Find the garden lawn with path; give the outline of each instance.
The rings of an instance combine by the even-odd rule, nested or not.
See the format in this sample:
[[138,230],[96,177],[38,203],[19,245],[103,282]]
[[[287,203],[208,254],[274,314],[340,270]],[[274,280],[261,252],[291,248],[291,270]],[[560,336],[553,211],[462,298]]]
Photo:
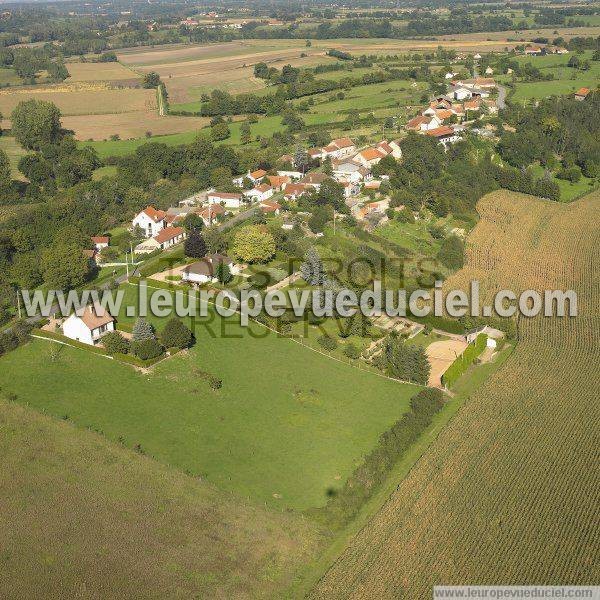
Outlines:
[[[324,356],[291,340],[280,337],[255,323],[247,328],[240,327],[238,318],[221,318],[212,311],[207,318],[194,319],[195,346],[143,372],[78,348],[62,347],[57,358],[49,350],[50,342],[37,340],[1,358],[0,387],[5,394],[15,394],[18,401],[58,418],[67,418],[79,426],[92,429],[189,474],[205,478],[220,488],[275,507],[301,509],[325,505],[330,490],[340,488],[364,455],[374,447],[379,436],[407,410],[409,399],[419,391],[419,386],[402,384]],[[205,380],[207,372],[223,380],[222,388],[214,392]],[[135,301],[138,287],[131,285],[125,286],[127,301]],[[148,317],[159,331],[168,319]],[[122,314],[118,321],[126,327],[135,320]]]

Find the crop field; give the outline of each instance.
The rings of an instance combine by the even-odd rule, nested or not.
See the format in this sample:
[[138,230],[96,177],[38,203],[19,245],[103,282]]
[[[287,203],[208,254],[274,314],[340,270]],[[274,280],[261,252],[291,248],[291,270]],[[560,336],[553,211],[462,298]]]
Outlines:
[[68,82],[110,81],[139,80],[139,76],[136,73],[117,62],[100,63],[92,62],[80,63],[82,62],[70,62],[66,64],[70,76]]
[[94,115],[91,119],[89,115],[67,116],[62,119],[63,126],[74,131],[77,140],[107,140],[112,134],[117,134],[125,140],[132,138],[140,138],[140,143],[151,141],[145,138],[146,132],[151,132],[154,136],[193,133],[209,124],[210,119],[201,117],[184,117],[171,115],[161,116],[154,110],[148,111],[135,111],[112,114]]
[[[320,534],[311,523],[295,515],[264,509],[235,499],[202,480],[189,477],[91,432],[46,416],[16,403],[0,400],[0,445],[2,456],[0,463],[0,504],[10,517],[0,523],[0,533],[7,549],[3,554],[0,594],[3,598],[32,597],[45,598],[89,597],[91,589],[99,597],[139,597],[172,597],[175,589],[184,598],[238,598],[280,596],[300,563],[310,559],[319,544]],[[53,365],[44,358],[48,349],[32,342],[24,351],[37,353],[51,371]],[[79,350],[67,348],[62,360],[75,360]]]
[[91,83],[91,84],[82,83],[78,84],[62,84],[54,86],[19,88],[11,88],[7,90],[0,90],[0,112],[7,117],[20,101],[35,99],[53,102],[60,110],[63,115],[95,115],[156,110],[156,91],[145,89],[112,89],[103,84]]
[[[195,321],[197,343],[190,351],[159,364],[150,373],[140,373],[132,368],[78,349],[65,348],[56,362],[49,361],[48,342],[35,342],[1,358],[0,386],[5,393],[16,394],[21,402],[59,418],[65,415],[76,425],[91,428],[132,448],[139,445],[149,456],[234,494],[279,508],[303,509],[325,505],[329,490],[341,487],[358,460],[375,445],[379,435],[403,414],[411,397],[419,391],[419,386],[401,384],[323,356],[288,339],[279,338],[260,327],[241,328],[235,319],[222,319],[212,312],[210,320]],[[215,393],[201,377],[204,371],[223,379],[223,387]],[[137,287],[127,286],[129,301],[136,299]],[[148,318],[162,328],[163,321]],[[132,322],[122,314],[120,323]],[[53,377],[44,376],[50,368]]]
[[299,41],[283,44],[278,40],[251,44],[247,42],[235,42],[205,46],[170,46],[163,49],[143,50],[120,53],[119,58],[123,63],[142,73],[153,71],[159,73],[167,87],[171,102],[175,105],[198,100],[201,94],[216,88],[223,89],[233,93],[247,92],[266,87],[264,81],[254,78],[252,66],[258,62],[264,62],[279,69],[286,64],[297,66],[309,66],[335,60],[324,55],[324,50],[320,49],[305,48],[303,42]]
[[600,526],[596,517],[600,498],[600,477],[598,472],[600,412],[595,384],[600,353],[600,285],[597,247],[600,240],[599,192],[595,192],[571,204],[548,203],[532,197],[503,191],[485,196],[479,203],[481,220],[469,238],[466,267],[445,283],[449,288],[464,287],[472,279],[480,280],[484,299],[499,289],[576,289],[580,316],[570,319],[520,318],[519,343],[510,358],[471,396],[370,523],[354,539],[316,586],[312,598],[428,598],[434,584],[504,584],[510,582],[545,584],[593,584],[599,578]]

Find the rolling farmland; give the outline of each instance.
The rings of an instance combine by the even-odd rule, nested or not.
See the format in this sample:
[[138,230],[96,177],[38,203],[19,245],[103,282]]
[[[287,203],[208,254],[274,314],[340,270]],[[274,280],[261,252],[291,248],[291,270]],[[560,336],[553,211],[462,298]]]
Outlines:
[[519,326],[520,342],[510,359],[469,399],[372,521],[353,540],[313,591],[312,598],[429,598],[434,584],[491,584],[514,583],[591,584],[599,578],[600,533],[596,512],[600,501],[600,483],[598,475],[600,413],[595,386],[600,343],[600,281],[597,249],[600,235],[599,193],[594,193],[569,206],[546,202],[516,193],[496,192],[479,201],[481,220],[469,238],[466,267],[446,283],[450,288],[463,287],[470,279],[480,279],[485,298],[498,289],[575,289],[579,296],[579,317],[572,319],[522,318]]

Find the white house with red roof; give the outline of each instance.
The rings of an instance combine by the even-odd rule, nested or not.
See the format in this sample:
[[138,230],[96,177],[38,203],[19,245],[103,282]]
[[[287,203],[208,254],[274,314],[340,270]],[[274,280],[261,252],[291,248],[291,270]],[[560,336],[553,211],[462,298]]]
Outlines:
[[440,119],[435,115],[419,115],[409,120],[406,125],[405,128],[410,131],[425,131],[439,127],[442,123]]
[[240,193],[220,192],[213,190],[207,193],[207,200],[208,204],[221,204],[228,208],[238,208],[242,205],[243,201],[243,195]]
[[263,213],[279,215],[281,209],[281,205],[275,200],[266,200],[260,202],[259,207]]
[[245,197],[252,201],[256,201],[261,202],[268,199],[273,196],[274,191],[272,186],[266,184],[260,184],[250,190],[245,191],[244,194]]
[[574,96],[575,100],[582,101],[586,99],[590,92],[590,89],[586,87],[583,87],[576,91]]
[[333,159],[340,159],[350,157],[356,153],[356,145],[351,139],[347,137],[335,139],[322,149],[324,157],[328,156]]
[[461,139],[460,135],[452,128],[448,126],[442,126],[435,129],[427,131],[426,134],[438,140],[438,142],[446,147],[447,145],[455,143]]
[[211,204],[207,206],[196,212],[202,219],[206,227],[211,226],[216,218],[225,213],[224,207],[220,204]]
[[99,251],[109,246],[109,241],[110,241],[108,236],[93,236],[91,239],[92,242],[96,251]]
[[135,217],[132,222],[132,228],[140,227],[143,230],[145,237],[150,238],[158,234],[166,225],[166,211],[158,210],[152,206],[148,206]]
[[370,147],[361,151],[355,156],[353,160],[359,163],[365,167],[370,169],[381,161],[387,154],[385,150],[381,148],[375,147]]
[[185,229],[182,227],[167,226],[155,236],[144,241],[136,246],[134,250],[135,254],[145,254],[153,252],[157,250],[165,250],[181,242],[185,239],[186,235]]

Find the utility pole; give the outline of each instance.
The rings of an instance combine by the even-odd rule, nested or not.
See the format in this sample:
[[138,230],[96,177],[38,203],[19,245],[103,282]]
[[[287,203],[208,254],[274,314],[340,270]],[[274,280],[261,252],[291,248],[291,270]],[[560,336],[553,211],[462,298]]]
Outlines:
[[20,290],[17,289],[17,295],[18,313],[18,317],[20,321],[22,317],[21,312],[20,294]]
[[[129,278],[129,266],[127,256],[127,252],[125,252],[126,266],[126,276],[128,280]],[[133,258],[132,256],[132,260],[133,262]]]

